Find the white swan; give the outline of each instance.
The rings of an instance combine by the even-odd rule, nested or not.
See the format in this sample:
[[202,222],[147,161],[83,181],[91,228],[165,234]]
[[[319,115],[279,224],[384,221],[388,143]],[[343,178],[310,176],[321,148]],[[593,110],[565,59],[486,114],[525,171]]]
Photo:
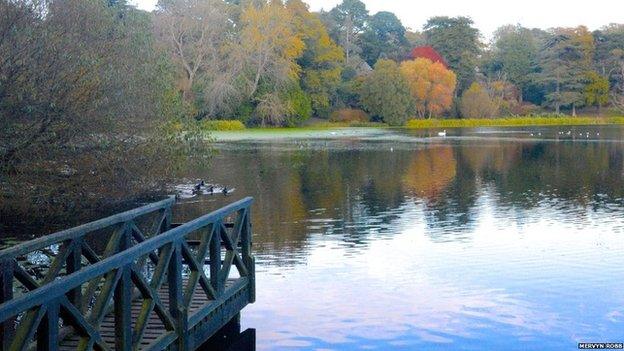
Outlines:
[[446,134],[446,130],[445,130],[441,132],[438,132],[438,136],[443,137],[445,137],[447,133]]

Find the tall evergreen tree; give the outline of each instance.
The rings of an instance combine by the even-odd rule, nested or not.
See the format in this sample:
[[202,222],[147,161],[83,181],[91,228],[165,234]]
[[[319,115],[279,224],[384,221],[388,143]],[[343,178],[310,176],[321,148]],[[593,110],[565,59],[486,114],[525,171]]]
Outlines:
[[469,87],[471,83],[475,80],[478,57],[481,51],[480,35],[479,30],[473,27],[473,21],[467,17],[450,17],[442,16],[430,18],[424,27],[424,33],[427,39],[427,43],[440,53],[448,63],[450,68],[457,74],[458,82],[458,92],[461,92]]

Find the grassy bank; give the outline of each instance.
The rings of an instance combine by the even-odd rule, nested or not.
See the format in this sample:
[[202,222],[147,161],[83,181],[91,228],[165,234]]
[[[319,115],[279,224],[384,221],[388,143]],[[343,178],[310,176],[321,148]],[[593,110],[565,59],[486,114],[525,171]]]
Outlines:
[[472,119],[432,119],[420,120],[414,119],[407,122],[405,127],[411,129],[441,128],[484,127],[528,126],[570,125],[597,125],[624,124],[624,117],[514,117],[512,118]]

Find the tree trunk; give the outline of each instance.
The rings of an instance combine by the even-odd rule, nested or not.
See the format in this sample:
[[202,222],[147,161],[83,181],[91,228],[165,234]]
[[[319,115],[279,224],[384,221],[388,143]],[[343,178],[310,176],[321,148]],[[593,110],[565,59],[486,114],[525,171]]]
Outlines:
[[572,116],[575,117],[576,117],[576,108],[574,102],[572,105]]

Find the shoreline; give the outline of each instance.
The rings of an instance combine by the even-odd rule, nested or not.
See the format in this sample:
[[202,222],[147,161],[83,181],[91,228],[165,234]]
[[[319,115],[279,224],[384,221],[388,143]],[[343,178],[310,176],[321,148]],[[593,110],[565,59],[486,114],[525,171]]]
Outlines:
[[624,125],[624,116],[618,116],[614,117],[524,117],[469,119],[412,119],[407,121],[405,125],[401,126],[391,126],[380,123],[362,125],[358,123],[353,124],[338,122],[325,122],[296,127],[252,127],[234,130],[206,130],[212,134],[261,133],[304,133],[317,131],[338,130],[352,129],[359,130],[400,129],[405,129],[409,130],[416,129],[467,128],[490,127],[510,127],[565,126],[602,125]]

